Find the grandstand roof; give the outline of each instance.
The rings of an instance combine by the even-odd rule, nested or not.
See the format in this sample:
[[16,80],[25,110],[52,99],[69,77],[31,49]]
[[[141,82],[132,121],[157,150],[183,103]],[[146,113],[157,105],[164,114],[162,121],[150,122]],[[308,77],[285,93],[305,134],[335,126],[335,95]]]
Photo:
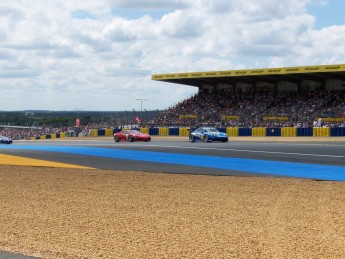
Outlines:
[[215,85],[218,83],[233,84],[238,82],[253,83],[261,81],[274,83],[281,81],[299,82],[303,80],[309,80],[323,82],[328,79],[336,79],[345,81],[345,64],[336,64],[334,65],[327,65],[295,67],[275,68],[252,69],[244,70],[208,71],[210,72],[191,72],[168,74],[156,74],[152,75],[151,79],[157,81],[163,81],[165,82],[181,84],[199,87],[203,84]]

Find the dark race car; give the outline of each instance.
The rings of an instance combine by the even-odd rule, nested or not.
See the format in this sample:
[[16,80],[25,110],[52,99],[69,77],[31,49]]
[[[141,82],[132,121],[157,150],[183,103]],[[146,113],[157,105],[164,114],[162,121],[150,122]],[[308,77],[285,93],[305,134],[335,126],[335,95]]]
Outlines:
[[189,137],[189,141],[192,142],[196,142],[194,141],[201,140],[207,142],[217,141],[226,142],[228,141],[228,137],[226,133],[220,132],[215,128],[211,127],[203,127],[196,129],[194,132],[190,133]]
[[3,136],[4,135],[0,135],[0,143],[3,144],[12,144],[13,142],[13,140],[11,138]]
[[131,142],[136,141],[144,141],[146,142],[151,141],[151,136],[147,134],[141,132],[137,130],[123,130],[123,131],[115,133],[114,136],[114,141],[116,142],[123,141],[127,141]]

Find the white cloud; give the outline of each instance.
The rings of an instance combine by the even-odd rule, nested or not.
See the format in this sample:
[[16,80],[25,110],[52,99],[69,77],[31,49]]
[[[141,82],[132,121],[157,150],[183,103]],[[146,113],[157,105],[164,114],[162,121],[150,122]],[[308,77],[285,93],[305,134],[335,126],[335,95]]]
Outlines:
[[[165,108],[196,92],[196,88],[153,81],[150,74],[175,72],[221,70],[245,68],[343,63],[345,55],[344,38],[344,25],[328,27],[318,30],[314,28],[316,18],[306,12],[310,0],[289,0],[285,1],[261,0],[233,1],[225,0],[177,0],[173,1],[153,0],[137,0],[133,1],[111,0],[40,1],[6,0],[0,3],[0,84],[8,96],[15,96],[16,102],[9,98],[1,101],[0,110],[44,109],[59,110],[69,110],[76,106],[84,110],[129,110],[138,106],[137,98],[147,98],[145,109],[160,109]],[[138,12],[138,16],[118,15],[119,10],[125,14],[127,11]],[[158,10],[162,11],[158,17],[154,13]]]

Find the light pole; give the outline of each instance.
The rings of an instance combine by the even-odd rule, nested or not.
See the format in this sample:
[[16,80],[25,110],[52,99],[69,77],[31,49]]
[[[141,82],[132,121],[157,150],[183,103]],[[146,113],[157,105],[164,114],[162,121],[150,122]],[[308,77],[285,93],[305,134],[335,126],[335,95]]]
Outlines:
[[34,115],[34,113],[30,112],[25,112],[25,116],[28,116],[29,120],[29,126],[30,138],[31,136],[31,125],[30,118],[32,117],[29,117]]
[[140,117],[141,115],[141,121],[142,119],[142,108],[143,104],[142,106],[144,100],[148,100],[143,98],[139,98],[136,100],[140,100],[141,104],[141,113]]

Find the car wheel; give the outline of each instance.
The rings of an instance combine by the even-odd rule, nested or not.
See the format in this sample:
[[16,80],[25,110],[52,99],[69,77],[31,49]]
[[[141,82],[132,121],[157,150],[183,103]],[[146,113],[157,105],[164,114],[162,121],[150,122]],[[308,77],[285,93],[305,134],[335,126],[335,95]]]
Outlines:
[[118,136],[114,136],[114,140],[115,142],[119,142]]
[[194,136],[192,135],[189,136],[189,141],[191,142],[195,142]]
[[128,139],[129,142],[133,142],[134,141],[134,137],[130,136]]
[[210,140],[209,141],[209,136],[205,135],[207,136],[204,136],[204,140],[205,142],[209,142]]

